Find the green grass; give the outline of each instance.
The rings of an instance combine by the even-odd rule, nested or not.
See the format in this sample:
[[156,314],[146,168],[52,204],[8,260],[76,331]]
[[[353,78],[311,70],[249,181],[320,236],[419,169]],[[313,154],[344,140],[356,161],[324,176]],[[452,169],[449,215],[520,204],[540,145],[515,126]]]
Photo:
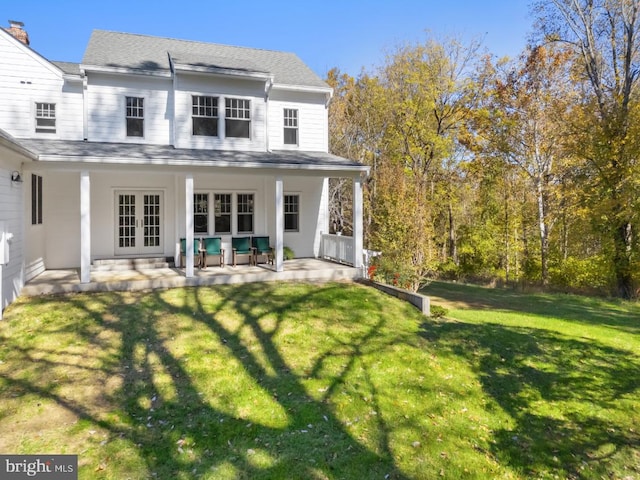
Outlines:
[[437,283],[426,289],[433,302],[449,308],[447,319],[426,320],[413,307],[367,287],[349,284],[319,285],[282,283],[144,292],[61,296],[22,300],[8,308],[0,327],[0,453],[78,453],[81,478],[129,479],[268,479],[594,478],[640,479],[640,305],[561,295],[520,295],[506,291]]

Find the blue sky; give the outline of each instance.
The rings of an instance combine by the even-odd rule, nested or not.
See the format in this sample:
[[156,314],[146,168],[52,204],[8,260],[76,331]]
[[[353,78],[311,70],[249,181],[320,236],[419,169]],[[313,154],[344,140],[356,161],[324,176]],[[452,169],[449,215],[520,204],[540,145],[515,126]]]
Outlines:
[[322,78],[332,66],[355,76],[364,68],[369,70],[384,63],[386,54],[400,44],[425,41],[428,32],[435,37],[452,36],[465,40],[480,39],[489,52],[497,56],[517,56],[523,49],[532,24],[527,0],[322,0],[273,1],[233,0],[0,0],[5,18],[0,18],[0,26],[7,27],[9,19],[23,22],[35,50],[50,60],[80,62],[92,30],[101,29],[294,52]]

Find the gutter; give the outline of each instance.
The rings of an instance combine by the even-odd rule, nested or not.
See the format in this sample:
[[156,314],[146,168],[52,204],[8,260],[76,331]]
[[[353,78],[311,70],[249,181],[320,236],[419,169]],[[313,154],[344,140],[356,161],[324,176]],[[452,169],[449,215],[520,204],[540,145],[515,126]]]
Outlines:
[[0,130],[0,145],[2,145],[8,149],[28,158],[33,161],[39,160],[39,156],[34,152],[23,146],[17,141],[7,134],[4,131]]
[[265,110],[266,108],[265,115],[265,147],[267,152],[271,152],[269,141],[269,108],[270,94],[274,84],[274,77],[270,75],[270,77],[265,84]]
[[128,165],[141,165],[207,167],[259,169],[324,171],[350,172],[367,174],[371,167],[364,165],[342,165],[322,164],[318,165],[293,163],[265,163],[253,161],[247,161],[237,162],[221,160],[201,160],[195,161],[187,159],[183,159],[155,157],[146,159],[127,157],[68,156],[43,154],[37,159],[43,162],[58,163],[66,163],[71,162],[79,164]]

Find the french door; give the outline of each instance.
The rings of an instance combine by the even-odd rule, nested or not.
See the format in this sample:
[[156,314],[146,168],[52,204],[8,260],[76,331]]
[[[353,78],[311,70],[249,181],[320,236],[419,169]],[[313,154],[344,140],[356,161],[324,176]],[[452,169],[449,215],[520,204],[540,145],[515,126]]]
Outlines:
[[163,252],[163,193],[158,191],[116,191],[115,198],[115,255],[138,255],[157,254]]

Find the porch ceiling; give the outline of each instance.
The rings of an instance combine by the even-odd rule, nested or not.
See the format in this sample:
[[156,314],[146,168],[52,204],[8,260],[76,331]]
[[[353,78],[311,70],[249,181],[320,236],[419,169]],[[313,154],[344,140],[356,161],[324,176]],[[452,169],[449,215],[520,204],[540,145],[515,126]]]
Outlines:
[[334,171],[344,173],[357,173],[368,172],[369,167],[338,156],[322,152],[280,151],[263,152],[210,150],[200,149],[182,149],[167,145],[116,143],[58,140],[32,139],[20,139],[20,143],[23,147],[36,154],[38,161],[49,162],[69,162],[103,164],[133,164],[142,165],[241,168],[323,171]]

